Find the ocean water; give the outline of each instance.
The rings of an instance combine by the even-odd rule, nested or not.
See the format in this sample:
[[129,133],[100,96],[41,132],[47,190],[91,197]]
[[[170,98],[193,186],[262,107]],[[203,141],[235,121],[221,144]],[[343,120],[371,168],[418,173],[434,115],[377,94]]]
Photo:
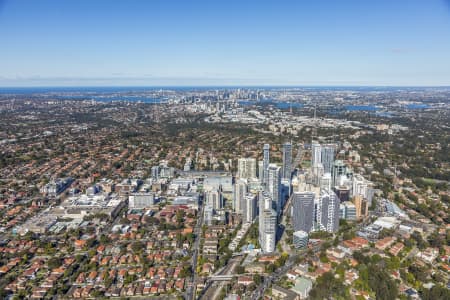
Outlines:
[[237,102],[239,103],[239,104],[244,106],[259,105],[273,105],[278,108],[281,109],[289,109],[290,107],[295,108],[302,108],[304,105],[300,103],[294,103],[284,102],[272,100],[251,101],[244,100],[241,100]]
[[429,108],[429,105],[428,104],[420,103],[418,104],[410,104],[405,107],[408,109],[425,109]]
[[343,107],[345,108],[344,109],[348,111],[365,111],[374,112],[380,109],[373,105],[348,105]]

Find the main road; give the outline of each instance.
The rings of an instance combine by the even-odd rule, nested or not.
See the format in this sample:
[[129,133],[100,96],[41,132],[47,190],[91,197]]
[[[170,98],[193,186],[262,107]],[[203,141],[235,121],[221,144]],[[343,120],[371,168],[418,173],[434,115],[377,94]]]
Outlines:
[[[211,280],[210,279],[202,294],[199,298],[202,299],[209,300],[213,300],[218,298],[223,287],[228,282],[211,282]],[[215,275],[233,275],[237,266],[242,262],[243,256],[237,256],[232,258],[228,261],[228,262],[226,266],[219,271],[214,274]]]
[[186,294],[185,299],[190,300],[194,300],[196,297],[196,284],[198,276],[197,271],[197,263],[200,243],[202,232],[204,209],[203,200],[199,209],[199,214],[196,225],[194,229],[195,240],[193,246],[192,262],[193,274],[190,281],[187,284]]

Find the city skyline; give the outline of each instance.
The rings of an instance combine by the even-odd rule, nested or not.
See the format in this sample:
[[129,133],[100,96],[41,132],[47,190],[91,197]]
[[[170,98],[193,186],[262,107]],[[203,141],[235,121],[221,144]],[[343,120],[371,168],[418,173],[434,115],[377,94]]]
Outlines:
[[450,0],[343,1],[267,0],[190,1],[174,0],[39,0],[0,0],[0,216],[0,299],[181,299],[185,300],[408,299],[438,300],[450,297]]
[[178,1],[151,2],[137,1],[132,3],[96,1],[40,1],[39,4],[26,1],[0,1],[0,34],[5,45],[0,51],[0,87],[31,86],[228,86],[276,85],[281,86],[450,86],[449,38],[450,10],[448,1],[434,1],[380,1],[373,3],[319,1],[315,3],[285,1],[281,4],[257,1],[214,3],[199,1],[185,3]]
[[0,298],[46,298],[175,297],[182,299],[296,299],[358,299],[362,294],[385,300],[415,296],[425,300],[449,299],[449,208],[449,88],[373,89],[200,89],[191,89],[49,88],[38,89],[0,89],[0,146],[2,153],[0,160],[0,210],[1,214]]

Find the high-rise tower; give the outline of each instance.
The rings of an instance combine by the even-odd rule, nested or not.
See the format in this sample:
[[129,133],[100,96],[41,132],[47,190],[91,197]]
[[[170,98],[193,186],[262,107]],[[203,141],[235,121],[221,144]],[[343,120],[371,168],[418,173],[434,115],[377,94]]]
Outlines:
[[338,198],[334,192],[326,190],[321,190],[321,192],[316,211],[316,216],[317,226],[319,230],[330,232],[336,232],[339,227],[339,212],[340,214],[339,205],[340,203]]
[[276,211],[272,209],[262,211],[262,216],[259,220],[260,233],[259,238],[261,248],[264,253],[270,253],[275,251],[276,239],[277,219],[277,215]]
[[244,198],[243,205],[243,222],[253,222],[256,216],[257,210],[257,199],[256,195],[248,192]]
[[245,179],[238,179],[235,184],[234,186],[233,205],[234,211],[237,213],[242,213],[243,211],[243,206],[244,198],[248,191],[248,187],[247,180]]
[[266,190],[269,194],[274,202],[277,214],[280,215],[280,214],[282,210],[281,187],[281,168],[278,166],[274,164],[269,164],[267,171],[267,181]]
[[285,180],[289,180],[291,179],[292,165],[292,144],[289,142],[287,142],[283,144],[282,149],[283,159],[283,163],[282,178]]
[[293,228],[295,232],[300,230],[308,233],[313,230],[314,220],[314,204],[315,194],[312,192],[294,192],[292,200],[292,218]]
[[256,163],[256,159],[254,158],[239,158],[238,161],[238,172],[237,177],[242,178],[256,178],[256,167],[257,169]]
[[269,166],[270,160],[270,155],[269,153],[270,149],[270,145],[268,144],[264,144],[263,151],[263,180],[262,182],[267,185],[267,178],[268,178],[267,174],[267,170]]
[[324,173],[331,173],[335,158],[336,146],[337,145],[331,144],[326,144],[328,145],[323,145],[321,151],[321,162],[324,168]]

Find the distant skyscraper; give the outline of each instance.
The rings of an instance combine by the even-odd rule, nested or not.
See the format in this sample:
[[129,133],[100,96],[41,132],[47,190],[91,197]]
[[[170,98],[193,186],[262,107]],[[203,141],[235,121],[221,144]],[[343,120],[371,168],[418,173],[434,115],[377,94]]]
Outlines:
[[314,225],[314,204],[315,194],[312,192],[294,192],[292,200],[292,218],[293,228],[295,232],[300,230],[309,233],[313,229]]
[[272,210],[265,210],[262,212],[263,216],[259,219],[260,223],[259,225],[261,229],[259,238],[261,246],[262,251],[265,253],[270,253],[275,251],[276,240],[277,218],[277,214],[275,210],[271,209]]
[[283,163],[282,178],[286,180],[290,180],[291,179],[292,165],[292,144],[289,142],[287,142],[283,144],[282,149],[283,159]]
[[262,182],[267,185],[267,180],[268,178],[267,173],[270,161],[270,145],[268,144],[264,144],[263,151],[263,180]]
[[262,161],[258,161],[258,178],[261,184],[265,183],[264,182],[264,162]]
[[243,221],[246,222],[253,222],[256,216],[257,210],[257,199],[256,195],[248,192],[244,198],[243,213]]
[[321,190],[321,192],[317,206],[316,211],[316,218],[318,230],[330,232],[336,232],[339,227],[339,219],[340,213],[339,200],[333,191]]
[[321,152],[322,152],[322,148],[320,144],[316,143],[313,142],[311,146],[311,169],[313,177],[314,184],[318,184],[319,180],[323,173],[322,157]]
[[234,186],[233,201],[233,208],[236,213],[242,213],[243,205],[244,198],[248,191],[247,179],[238,179],[235,184]]
[[151,171],[152,179],[157,180],[159,179],[159,166],[153,166],[151,169]]
[[239,158],[238,161],[238,177],[241,178],[256,178],[256,159],[252,158]]
[[317,168],[319,163],[321,163],[321,145],[317,143],[313,143],[311,147],[312,151],[311,156],[312,156],[311,160],[311,164],[312,168]]
[[323,145],[321,151],[321,162],[324,168],[324,173],[331,173],[332,171],[332,167],[335,159],[336,145],[332,144],[326,144],[328,145]]
[[333,163],[332,174],[332,187],[339,186],[341,177],[342,176],[346,175],[346,165],[341,160],[337,160]]
[[275,204],[276,210],[278,215],[280,215],[282,209],[281,188],[281,168],[278,166],[274,164],[269,164],[269,166],[267,170],[267,183],[266,190],[269,194],[271,196],[272,200]]

